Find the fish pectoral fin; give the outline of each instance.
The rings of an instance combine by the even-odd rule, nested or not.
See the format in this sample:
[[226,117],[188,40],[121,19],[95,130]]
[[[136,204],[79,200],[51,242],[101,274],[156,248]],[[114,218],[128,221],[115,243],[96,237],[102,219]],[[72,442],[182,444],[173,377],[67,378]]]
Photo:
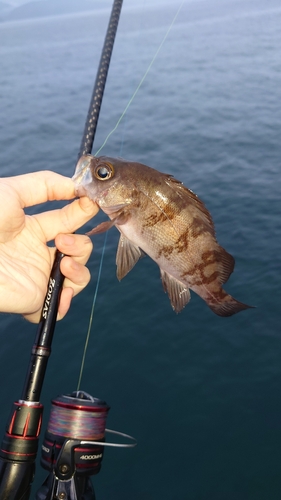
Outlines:
[[168,293],[172,307],[177,313],[181,311],[190,300],[190,292],[188,287],[182,283],[166,272],[160,269],[161,273],[162,282],[164,289],[164,291]]
[[141,257],[145,255],[143,251],[139,247],[132,244],[126,237],[121,234],[117,250],[116,258],[117,272],[117,277],[119,281],[131,270]]
[[89,236],[95,234],[99,234],[105,232],[111,228],[116,225],[121,225],[127,222],[129,215],[130,214],[123,212],[125,211],[122,211],[117,214],[116,215],[113,219],[103,222],[94,228],[90,231],[86,233]]

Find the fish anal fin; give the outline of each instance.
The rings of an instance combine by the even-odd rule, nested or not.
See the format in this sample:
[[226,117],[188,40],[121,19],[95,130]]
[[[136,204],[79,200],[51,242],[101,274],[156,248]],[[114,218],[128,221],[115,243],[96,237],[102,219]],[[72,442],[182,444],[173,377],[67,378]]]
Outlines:
[[90,236],[94,234],[99,234],[105,232],[114,226],[118,224],[119,225],[125,224],[128,220],[129,216],[129,214],[124,211],[122,211],[117,214],[110,220],[103,222],[94,228],[90,231],[86,233],[89,237]]
[[183,309],[190,299],[190,292],[188,287],[181,282],[176,279],[168,273],[160,269],[161,273],[161,277],[163,286],[165,292],[167,292],[173,309],[178,313]]
[[117,277],[119,281],[130,272],[130,271],[138,261],[139,259],[145,255],[143,251],[138,247],[132,244],[126,237],[121,234],[118,245],[116,257],[117,273]]

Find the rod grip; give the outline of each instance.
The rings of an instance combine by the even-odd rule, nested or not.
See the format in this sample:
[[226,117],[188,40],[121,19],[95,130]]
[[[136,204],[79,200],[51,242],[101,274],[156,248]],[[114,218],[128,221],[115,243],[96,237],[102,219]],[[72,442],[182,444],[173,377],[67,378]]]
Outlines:
[[35,465],[34,461],[31,463],[15,462],[11,462],[0,458],[0,500],[28,500],[30,495],[31,486],[35,472]]

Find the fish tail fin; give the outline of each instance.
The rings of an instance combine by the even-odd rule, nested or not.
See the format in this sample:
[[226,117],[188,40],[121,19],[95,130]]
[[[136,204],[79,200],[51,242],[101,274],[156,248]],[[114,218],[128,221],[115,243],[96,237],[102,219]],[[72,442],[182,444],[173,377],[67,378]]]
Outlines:
[[225,296],[220,300],[216,302],[212,301],[207,301],[207,303],[211,310],[216,314],[223,317],[227,317],[237,313],[243,310],[245,310],[254,307],[245,304],[235,299],[230,295],[226,293],[225,292]]

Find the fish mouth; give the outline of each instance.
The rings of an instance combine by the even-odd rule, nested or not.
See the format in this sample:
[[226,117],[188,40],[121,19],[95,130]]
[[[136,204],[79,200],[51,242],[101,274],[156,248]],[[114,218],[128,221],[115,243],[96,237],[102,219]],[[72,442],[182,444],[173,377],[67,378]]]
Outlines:
[[90,166],[91,166],[91,157],[82,157],[78,162],[72,180],[75,186],[75,194],[78,196],[83,196],[87,195],[86,188],[89,184],[93,182],[93,179]]
[[84,155],[79,159],[75,169],[75,172],[72,178],[73,182],[77,184],[86,178],[86,182],[88,183],[92,182],[93,179],[91,173],[91,166],[93,158],[91,155]]
[[76,165],[75,170],[74,176],[76,176],[80,174],[82,172],[91,167],[92,162],[95,158],[91,155],[89,154],[85,154],[87,155],[82,155],[79,159]]
[[75,193],[76,197],[78,197],[87,196],[88,198],[88,194],[85,187],[83,185],[79,185],[75,187]]

